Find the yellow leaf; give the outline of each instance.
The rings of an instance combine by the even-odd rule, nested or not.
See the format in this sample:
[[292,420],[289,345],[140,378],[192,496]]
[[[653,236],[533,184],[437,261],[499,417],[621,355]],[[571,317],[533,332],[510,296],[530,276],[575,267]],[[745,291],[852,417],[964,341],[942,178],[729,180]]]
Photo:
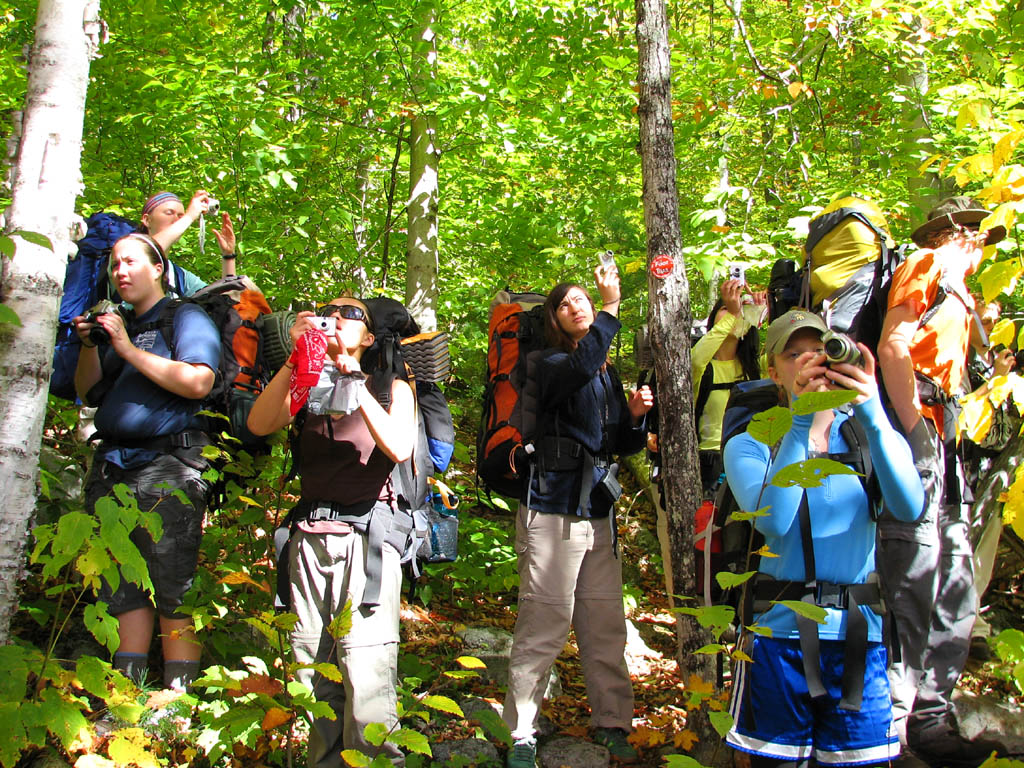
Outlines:
[[710,230],[714,233],[719,233],[723,234],[727,233],[731,230],[731,226],[719,225],[713,225]]
[[803,82],[797,81],[792,81],[787,87],[787,91],[792,99],[796,99],[799,95],[806,87]]
[[690,751],[695,743],[699,740],[697,735],[693,730],[686,729],[676,733],[673,738],[673,744],[677,749],[681,749],[685,752]]
[[1015,130],[1008,133],[999,139],[993,152],[993,158],[994,170],[1000,169],[1005,162],[1012,154],[1016,147],[1024,136],[1024,130]]
[[975,100],[967,103],[961,108],[958,114],[956,124],[957,130],[961,131],[972,125],[984,129],[991,124],[992,119],[990,106],[985,102],[979,100]]
[[243,495],[239,495],[238,499],[243,502],[250,506],[254,506],[259,507],[263,506],[263,505],[249,497]]
[[989,335],[990,344],[997,345],[1010,346],[1014,340],[1015,332],[1015,325],[1012,319],[1004,318],[996,323]]
[[711,694],[714,687],[712,683],[704,681],[698,674],[691,674],[686,686],[687,692],[702,694]]
[[643,725],[638,725],[628,737],[628,741],[635,746],[645,748],[655,747],[665,743],[666,739],[665,734],[659,731]]
[[633,274],[645,268],[646,266],[645,260],[639,259],[635,259],[625,263],[624,268],[624,272],[627,274]]
[[461,656],[455,660],[459,665],[465,669],[486,669],[486,664],[481,660],[475,657],[469,656]]
[[979,224],[980,231],[987,231],[998,226],[1005,227],[1007,233],[1011,232],[1016,220],[1016,213],[1013,203],[1004,203],[1000,205]]
[[739,661],[750,662],[752,663],[752,658],[747,654],[741,650],[737,649],[731,654],[732,658]]
[[992,425],[993,409],[987,397],[981,396],[968,395],[960,400],[961,410],[959,416],[959,422],[960,430],[966,433],[970,440],[976,443],[980,443],[988,433]]
[[978,193],[978,198],[990,204],[1024,200],[1024,166],[1016,164],[1009,166],[1004,166],[996,173],[991,182],[990,186]]
[[918,171],[919,173],[923,173],[932,165],[937,161],[941,159],[941,155],[937,154],[933,154],[923,163],[919,166]]
[[766,543],[758,551],[753,553],[761,557],[766,557],[773,558],[779,556],[771,551]]
[[249,584],[256,587],[266,593],[270,594],[270,587],[265,583],[256,581],[246,573],[239,571],[235,571],[227,574],[218,581],[222,584],[233,585]]
[[1011,373],[1010,375],[996,376],[990,382],[988,397],[993,406],[999,408],[1014,391],[1014,382],[1011,381],[1011,375],[1014,379],[1020,377]]
[[150,739],[141,728],[128,728],[116,731],[108,746],[108,753],[118,767],[138,766],[138,768],[159,768],[159,764],[155,756],[147,750],[151,743]]
[[1024,536],[1024,463],[1017,468],[1014,482],[1004,496],[1003,521],[1005,525],[1010,525],[1019,536]]
[[983,298],[986,303],[993,301],[1001,292],[1012,296],[1017,280],[1022,271],[1016,260],[995,262],[978,275],[978,280],[982,287]]
[[281,725],[290,721],[292,716],[284,710],[276,707],[267,711],[263,719],[261,726],[262,730],[266,731],[274,729]]

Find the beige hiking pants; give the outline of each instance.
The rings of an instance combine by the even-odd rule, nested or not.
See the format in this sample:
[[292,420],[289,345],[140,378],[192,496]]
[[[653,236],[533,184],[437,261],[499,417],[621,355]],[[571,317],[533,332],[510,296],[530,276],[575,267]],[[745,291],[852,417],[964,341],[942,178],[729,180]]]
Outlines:
[[509,682],[503,717],[517,739],[532,735],[552,664],[564,647],[571,624],[575,630],[591,711],[591,724],[596,727],[616,727],[631,731],[634,701],[631,681],[624,659],[626,631],[622,599],[621,562],[613,556],[609,519],[589,519],[534,512],[520,505],[517,518],[516,547],[520,579],[518,615],[510,661]]

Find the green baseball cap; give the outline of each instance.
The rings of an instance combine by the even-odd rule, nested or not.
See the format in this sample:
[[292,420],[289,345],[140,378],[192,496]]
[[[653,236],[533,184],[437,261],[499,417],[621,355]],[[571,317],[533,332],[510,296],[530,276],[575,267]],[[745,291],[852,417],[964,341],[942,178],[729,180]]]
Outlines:
[[784,314],[771,323],[767,331],[766,344],[766,355],[771,358],[783,351],[792,334],[799,330],[809,328],[824,334],[828,329],[823,320],[816,314],[804,309],[793,309]]

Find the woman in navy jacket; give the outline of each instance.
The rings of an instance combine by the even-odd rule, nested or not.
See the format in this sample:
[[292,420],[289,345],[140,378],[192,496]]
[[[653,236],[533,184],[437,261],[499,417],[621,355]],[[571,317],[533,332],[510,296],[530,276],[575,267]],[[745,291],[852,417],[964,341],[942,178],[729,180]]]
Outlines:
[[622,599],[621,564],[616,551],[613,506],[617,495],[613,455],[638,452],[646,441],[644,418],[654,399],[646,386],[627,400],[617,373],[608,360],[609,347],[620,327],[617,316],[620,294],[618,269],[611,265],[594,270],[603,307],[599,313],[584,287],[567,282],[553,288],[544,305],[545,329],[549,348],[530,361],[537,390],[537,432],[529,480],[518,511],[516,546],[520,579],[519,602],[504,715],[515,742],[506,762],[511,768],[536,764],[535,723],[552,666],[565,643],[571,624],[575,629],[596,732],[595,739],[620,758],[636,757],[625,737],[632,725],[633,692],[623,656],[626,636]]

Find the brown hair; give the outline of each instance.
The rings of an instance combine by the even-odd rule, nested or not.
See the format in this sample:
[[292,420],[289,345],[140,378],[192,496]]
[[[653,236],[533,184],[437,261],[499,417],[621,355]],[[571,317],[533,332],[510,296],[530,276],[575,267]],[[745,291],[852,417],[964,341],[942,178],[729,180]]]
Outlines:
[[[141,242],[144,246],[144,250],[153,265],[162,265],[161,285],[166,289],[169,284],[169,277],[170,265],[162,248],[153,238],[146,234],[138,232],[132,232],[118,239],[111,250],[111,256],[118,245],[126,241],[132,241]],[[113,262],[108,261],[108,271],[112,270]]]
[[597,311],[589,294],[581,285],[569,282],[564,282],[555,286],[549,294],[543,306],[545,338],[548,344],[568,352],[574,351],[578,343],[566,333],[559,324],[557,315],[558,309],[568,292],[574,288],[581,290],[588,300],[595,315]]

